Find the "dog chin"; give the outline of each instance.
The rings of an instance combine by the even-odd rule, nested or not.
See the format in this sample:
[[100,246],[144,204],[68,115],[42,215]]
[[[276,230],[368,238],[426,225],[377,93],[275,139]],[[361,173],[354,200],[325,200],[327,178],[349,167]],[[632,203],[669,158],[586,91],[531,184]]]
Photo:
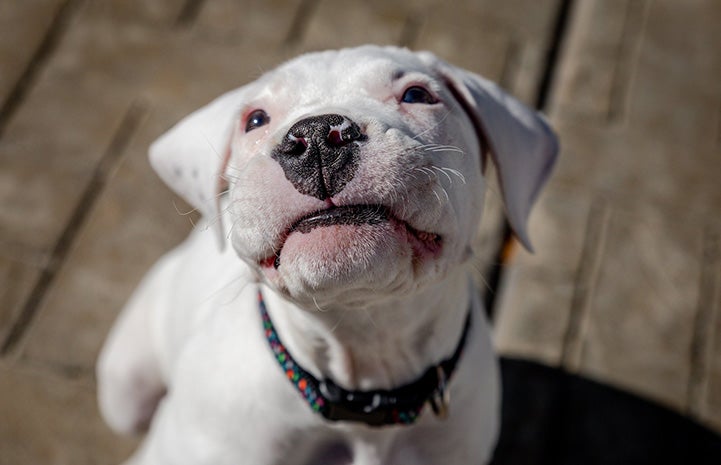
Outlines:
[[272,260],[265,260],[260,265],[264,277],[271,285],[297,302],[314,305],[330,305],[373,300],[373,296],[410,290],[435,270],[440,252],[421,249],[408,234],[404,226],[391,221],[380,224],[350,225],[335,225],[316,228],[307,232],[294,232],[287,237],[279,256]]

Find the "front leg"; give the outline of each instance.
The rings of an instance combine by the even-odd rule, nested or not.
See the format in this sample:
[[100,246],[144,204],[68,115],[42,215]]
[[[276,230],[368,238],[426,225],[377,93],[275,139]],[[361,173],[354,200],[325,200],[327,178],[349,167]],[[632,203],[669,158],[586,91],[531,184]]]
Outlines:
[[151,319],[154,313],[165,304],[164,300],[168,290],[172,257],[167,255],[146,275],[119,316],[106,341],[99,357],[96,369],[98,385],[98,398],[101,413],[107,424],[115,431],[124,434],[141,432],[147,429],[158,403],[165,393],[165,384],[162,378],[158,355],[154,346],[151,325]]

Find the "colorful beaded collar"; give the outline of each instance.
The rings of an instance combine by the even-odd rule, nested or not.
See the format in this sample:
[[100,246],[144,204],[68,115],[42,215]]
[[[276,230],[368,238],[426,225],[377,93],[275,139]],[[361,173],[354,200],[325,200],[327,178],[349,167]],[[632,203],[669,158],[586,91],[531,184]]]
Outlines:
[[264,332],[274,356],[289,380],[299,392],[313,411],[332,421],[344,421],[361,422],[371,426],[398,425],[412,425],[419,417],[425,405],[429,404],[436,416],[443,418],[448,414],[449,396],[447,385],[460,357],[467,338],[471,321],[469,310],[459,343],[451,357],[427,369],[425,373],[415,381],[395,389],[389,390],[349,391],[339,386],[330,379],[319,380],[297,363],[280,340],[268,313],[262,294],[258,290],[258,300]]

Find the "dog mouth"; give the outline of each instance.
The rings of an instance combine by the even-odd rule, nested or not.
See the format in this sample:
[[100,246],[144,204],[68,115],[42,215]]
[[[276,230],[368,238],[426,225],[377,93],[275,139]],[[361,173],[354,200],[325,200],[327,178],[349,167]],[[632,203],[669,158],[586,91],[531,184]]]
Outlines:
[[370,225],[379,224],[390,220],[391,216],[390,211],[385,207],[378,205],[352,205],[354,206],[333,207],[315,212],[298,219],[289,229],[289,234],[294,232],[307,233],[316,228],[325,226],[338,225],[359,225],[366,224]]
[[334,206],[313,212],[297,219],[287,230],[281,239],[280,245],[273,254],[260,261],[261,266],[268,268],[272,267],[276,269],[280,268],[282,251],[287,238],[293,233],[307,234],[318,228],[337,226],[370,226],[390,223],[405,234],[414,251],[417,256],[435,256],[440,253],[442,242],[441,236],[435,233],[418,230],[406,222],[396,217],[386,206],[370,204],[368,205]]

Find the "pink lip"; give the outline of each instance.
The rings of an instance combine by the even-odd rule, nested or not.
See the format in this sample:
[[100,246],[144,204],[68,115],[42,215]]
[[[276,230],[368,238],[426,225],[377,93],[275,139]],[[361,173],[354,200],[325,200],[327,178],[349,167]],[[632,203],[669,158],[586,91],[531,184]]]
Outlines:
[[332,207],[316,211],[298,218],[286,231],[282,236],[279,242],[279,246],[273,254],[259,261],[260,266],[264,268],[279,268],[281,253],[288,237],[292,234],[298,233],[303,234],[308,233],[317,228],[339,225],[362,225],[386,223],[390,223],[394,225],[400,234],[405,234],[414,251],[414,255],[419,258],[434,257],[441,253],[442,245],[442,238],[437,234],[431,232],[421,231],[414,228],[406,222],[393,215],[388,208],[378,205],[352,205],[354,206]]

